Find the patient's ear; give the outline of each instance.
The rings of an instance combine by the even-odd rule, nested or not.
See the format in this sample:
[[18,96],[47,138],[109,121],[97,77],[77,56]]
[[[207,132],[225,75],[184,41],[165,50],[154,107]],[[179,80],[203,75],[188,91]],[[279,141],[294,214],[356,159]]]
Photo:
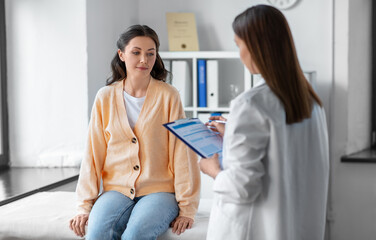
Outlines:
[[124,62],[125,61],[124,56],[125,55],[124,52],[123,52],[119,49],[118,48],[117,52],[120,59],[120,60]]

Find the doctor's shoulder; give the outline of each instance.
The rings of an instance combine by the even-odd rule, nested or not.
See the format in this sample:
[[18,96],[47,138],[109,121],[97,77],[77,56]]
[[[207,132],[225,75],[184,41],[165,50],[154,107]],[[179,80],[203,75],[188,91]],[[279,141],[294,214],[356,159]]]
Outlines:
[[252,88],[242,93],[232,100],[233,104],[239,104],[242,102],[254,103],[258,103],[267,102],[270,97],[274,96],[274,95],[270,89],[266,84],[263,84],[263,85]]
[[267,84],[262,84],[262,85],[248,90],[244,92],[234,99],[231,103],[232,107],[235,108],[239,107],[242,105],[248,109],[253,109],[263,114],[265,118],[275,118],[275,117],[279,118],[284,116],[284,108],[281,102],[277,96],[270,89]]

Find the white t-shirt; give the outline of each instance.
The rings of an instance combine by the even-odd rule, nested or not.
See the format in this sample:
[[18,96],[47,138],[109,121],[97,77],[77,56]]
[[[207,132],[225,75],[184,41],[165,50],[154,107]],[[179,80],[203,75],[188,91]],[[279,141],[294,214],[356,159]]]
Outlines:
[[134,127],[141,111],[146,96],[139,98],[134,97],[123,91],[124,93],[124,100],[127,114],[129,123],[132,129],[134,129]]

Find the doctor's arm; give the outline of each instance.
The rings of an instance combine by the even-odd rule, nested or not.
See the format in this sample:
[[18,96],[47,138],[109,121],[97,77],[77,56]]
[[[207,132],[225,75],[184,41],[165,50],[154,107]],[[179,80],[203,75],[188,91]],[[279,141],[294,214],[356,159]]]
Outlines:
[[201,159],[200,163],[200,167],[202,171],[215,179],[213,188],[217,195],[222,201],[235,203],[239,204],[244,203],[251,203],[258,197],[262,189],[262,178],[265,173],[264,165],[262,161],[265,156],[267,146],[269,138],[269,127],[267,122],[261,112],[250,102],[243,99],[240,99],[232,110],[230,118],[230,123],[226,125],[226,137],[225,144],[226,152],[224,156],[224,162],[225,168],[221,172],[216,155],[207,159]]
[[215,179],[217,175],[221,172],[220,164],[219,163],[218,154],[216,154],[209,158],[204,158],[200,159],[199,164],[200,170],[205,174]]

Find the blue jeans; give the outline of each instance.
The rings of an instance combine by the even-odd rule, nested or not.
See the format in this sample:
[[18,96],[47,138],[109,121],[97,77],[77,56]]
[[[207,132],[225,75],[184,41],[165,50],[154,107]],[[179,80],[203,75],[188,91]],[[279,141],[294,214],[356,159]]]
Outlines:
[[88,227],[86,237],[87,240],[110,240],[114,239],[131,240],[154,240],[168,229],[171,222],[177,217],[179,210],[174,194],[162,192],[158,193],[154,193],[144,196],[138,197],[133,200],[118,192],[114,191],[109,191],[102,194],[95,203],[89,215]]

